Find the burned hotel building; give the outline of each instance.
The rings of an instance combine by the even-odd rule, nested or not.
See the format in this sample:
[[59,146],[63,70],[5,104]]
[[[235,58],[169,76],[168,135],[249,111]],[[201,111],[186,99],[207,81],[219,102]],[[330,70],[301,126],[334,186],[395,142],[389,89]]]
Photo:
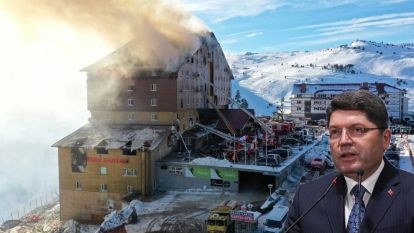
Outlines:
[[[155,177],[155,162],[169,153],[174,149],[174,137],[170,137],[174,131],[185,132],[200,120],[197,110],[212,108],[212,104],[219,109],[228,109],[231,87],[232,73],[220,46],[213,33],[197,35],[198,41],[197,46],[189,50],[176,49],[182,52],[171,59],[162,59],[162,57],[148,58],[151,62],[143,62],[140,58],[133,55],[141,50],[133,40],[106,57],[81,70],[87,73],[87,106],[91,116],[87,124],[52,145],[58,149],[59,183],[61,220],[74,219],[83,222],[100,222],[109,211],[122,208],[122,201],[133,195],[149,195],[157,189],[157,181]],[[180,47],[172,42],[173,46]]]

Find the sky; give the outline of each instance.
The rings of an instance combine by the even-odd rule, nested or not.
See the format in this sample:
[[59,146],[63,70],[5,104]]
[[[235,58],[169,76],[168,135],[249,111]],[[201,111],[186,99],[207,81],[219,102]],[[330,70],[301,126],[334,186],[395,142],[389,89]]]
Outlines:
[[[30,4],[23,0],[0,0],[0,7],[0,142],[0,217],[6,218],[17,208],[41,196],[50,195],[58,190],[57,149],[51,145],[88,122],[89,115],[86,102],[86,74],[80,70],[102,58],[135,36],[161,48],[166,35],[173,36],[182,43],[194,43],[185,35],[207,28],[214,32],[226,53],[313,50],[345,44],[357,39],[362,39],[398,43],[413,42],[414,34],[414,1],[394,0],[339,1],[239,0],[123,0],[112,1],[86,0],[82,1],[40,0]],[[170,48],[157,50],[162,54]]]
[[400,0],[367,0],[363,1],[351,0],[338,1],[334,0],[258,0],[254,1],[244,0],[225,0],[221,1],[211,0],[184,0],[187,9],[204,21],[215,34],[223,48],[227,52],[257,52],[311,50],[315,50],[323,48],[336,47],[343,44],[348,44],[357,39],[372,40],[377,42],[400,43],[413,42],[414,34],[414,1]]

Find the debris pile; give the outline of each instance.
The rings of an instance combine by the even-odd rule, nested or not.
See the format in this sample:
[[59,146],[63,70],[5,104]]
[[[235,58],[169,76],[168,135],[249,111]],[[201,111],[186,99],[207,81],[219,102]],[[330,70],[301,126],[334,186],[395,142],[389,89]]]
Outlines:
[[138,200],[133,200],[130,204],[130,205],[119,211],[113,211],[109,214],[105,216],[104,222],[101,225],[96,232],[97,233],[104,233],[123,226],[126,224],[135,223],[137,223],[138,219],[138,214],[141,209],[141,202],[137,201]]

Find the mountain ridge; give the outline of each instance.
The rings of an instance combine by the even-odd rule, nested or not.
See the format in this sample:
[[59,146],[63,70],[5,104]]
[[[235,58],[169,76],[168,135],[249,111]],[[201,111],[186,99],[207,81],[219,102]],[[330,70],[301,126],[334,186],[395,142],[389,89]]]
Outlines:
[[235,78],[232,85],[234,95],[239,87],[242,97],[248,100],[250,107],[255,107],[257,115],[270,115],[274,109],[269,108],[269,104],[278,105],[283,96],[285,100],[285,109],[290,110],[290,98],[294,83],[340,83],[383,82],[407,91],[407,97],[410,98],[409,109],[414,109],[414,43],[407,43],[398,45],[387,43],[362,40],[357,40],[348,45],[341,45],[337,47],[311,51],[276,52],[258,53],[248,52],[240,54],[226,54]]

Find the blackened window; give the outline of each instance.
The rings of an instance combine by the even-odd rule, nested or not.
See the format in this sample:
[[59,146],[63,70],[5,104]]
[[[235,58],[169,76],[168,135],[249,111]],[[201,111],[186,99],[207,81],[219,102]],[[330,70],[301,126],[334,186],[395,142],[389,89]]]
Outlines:
[[137,151],[135,149],[131,149],[132,143],[132,141],[130,141],[127,143],[122,147],[123,155],[126,155],[135,156]]

